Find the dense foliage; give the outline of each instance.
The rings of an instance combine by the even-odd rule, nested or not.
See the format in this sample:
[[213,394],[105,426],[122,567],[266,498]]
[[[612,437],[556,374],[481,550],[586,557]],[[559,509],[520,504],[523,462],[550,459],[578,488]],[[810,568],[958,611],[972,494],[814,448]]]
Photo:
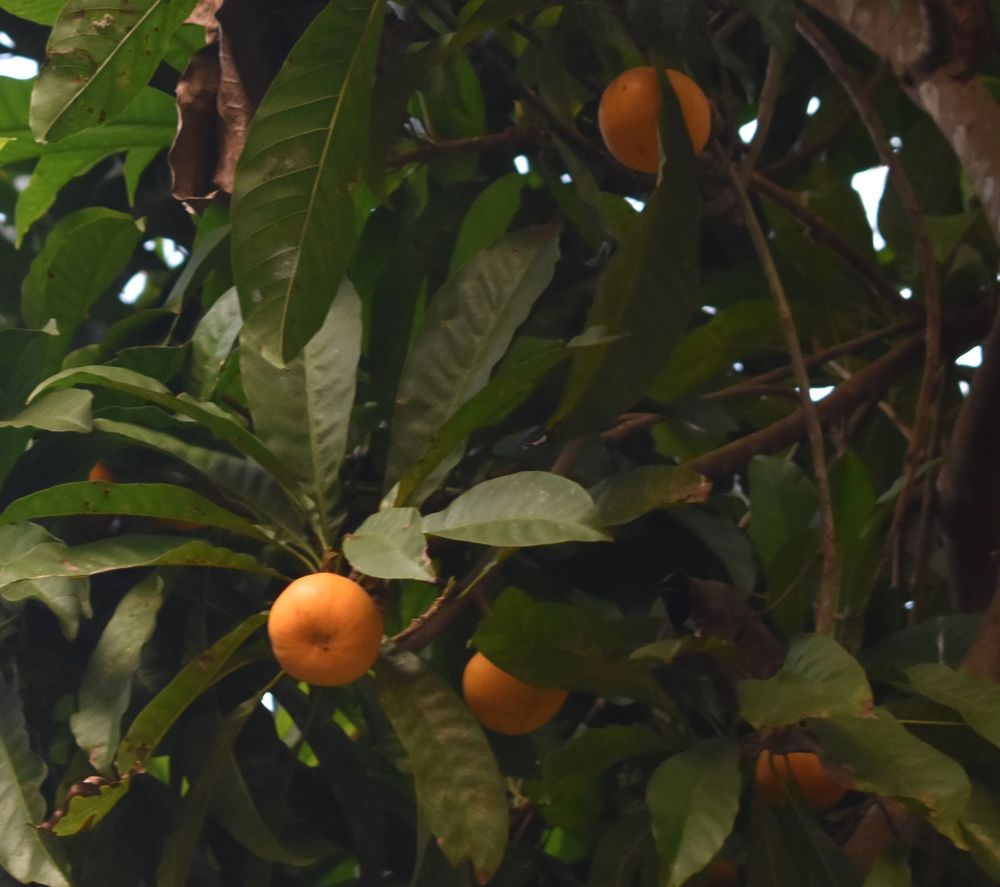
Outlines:
[[[1000,324],[992,334],[1000,223],[992,204],[1000,156],[976,157],[977,131],[946,123],[967,106],[932,104],[929,87],[962,89],[982,127],[993,125],[1000,58],[989,50],[989,3],[881,2],[865,26],[899,16],[889,50],[825,0],[411,0],[286,0],[2,0],[0,22],[15,54],[45,62],[35,80],[0,79],[0,617],[0,881],[50,885],[326,885],[674,887],[685,885],[982,885],[1000,880],[1000,611],[993,601],[999,544]],[[376,598],[387,635],[373,672],[344,687],[316,689],[279,672],[263,629],[269,605],[290,579],[325,569],[353,576]],[[597,126],[601,90],[626,68],[651,63],[686,70],[713,102],[713,138],[696,158],[665,77],[659,175],[632,172],[608,156]],[[506,737],[480,727],[461,698],[462,669],[475,650],[529,685],[570,691],[558,716],[536,732]],[[759,752],[773,776],[784,752],[818,752],[834,785],[813,793],[757,788]],[[890,166],[877,250],[852,177],[881,163]],[[992,335],[979,371],[956,359]]]

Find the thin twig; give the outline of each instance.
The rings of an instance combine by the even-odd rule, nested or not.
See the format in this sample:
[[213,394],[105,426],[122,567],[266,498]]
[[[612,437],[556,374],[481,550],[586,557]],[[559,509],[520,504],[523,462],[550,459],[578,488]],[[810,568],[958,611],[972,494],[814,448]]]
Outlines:
[[515,150],[538,145],[544,143],[544,136],[540,129],[529,127],[510,127],[500,132],[451,140],[428,141],[414,149],[389,156],[388,165],[399,166],[423,160],[443,154],[458,154],[502,147],[506,147]]
[[802,202],[798,195],[780,186],[759,173],[754,173],[750,180],[750,187],[787,211],[804,224],[813,238],[831,248],[847,266],[853,270],[894,312],[903,311],[912,315],[917,307],[911,302],[903,299],[896,287],[888,280],[875,263],[866,257],[851,244],[831,225]]
[[767,70],[758,103],[757,128],[740,165],[740,175],[745,186],[755,168],[770,129],[780,88],[784,66],[782,56],[773,46],[769,55]]
[[918,468],[928,457],[935,393],[941,362],[942,309],[937,266],[925,220],[911,182],[891,145],[871,98],[833,45],[807,16],[800,14],[796,18],[798,30],[813,47],[842,86],[856,108],[883,163],[889,169],[889,178],[912,225],[921,260],[926,318],[926,350],[920,391],[917,404],[913,438],[907,451],[904,467],[904,482],[896,505],[888,535],[889,543],[898,552],[893,561],[897,563],[900,531],[912,497]]
[[816,407],[810,396],[810,381],[790,306],[763,231],[758,222],[749,198],[736,169],[729,167],[729,178],[743,212],[743,220],[765,274],[784,334],[801,400],[801,408],[805,422],[817,487],[820,514],[821,554],[820,585],[816,606],[815,629],[817,633],[828,635],[833,633],[837,616],[839,591],[839,572],[837,556],[837,544],[823,433]]

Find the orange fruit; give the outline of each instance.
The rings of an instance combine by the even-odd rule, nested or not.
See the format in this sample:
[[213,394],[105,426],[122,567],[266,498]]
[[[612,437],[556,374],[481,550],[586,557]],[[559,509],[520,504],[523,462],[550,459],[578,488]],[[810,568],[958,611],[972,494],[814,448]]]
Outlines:
[[716,859],[706,869],[708,887],[737,887],[739,880],[738,868],[735,863],[727,859]]
[[[656,173],[659,168],[659,147],[658,124],[661,101],[659,82],[652,66],[641,66],[627,70],[614,79],[605,89],[600,100],[598,116],[599,128],[606,146],[611,154],[624,165],[641,172]],[[678,98],[695,154],[701,153],[707,143],[711,129],[711,108],[707,97],[696,83],[680,71],[666,68],[666,74]]]
[[519,735],[537,730],[553,718],[562,706],[568,694],[565,690],[539,687],[528,684],[499,668],[478,651],[468,662],[463,673],[463,693],[467,704],[479,722],[492,731],[508,735]]
[[290,583],[274,602],[270,611],[267,626],[273,653],[281,666],[292,678],[320,686],[337,686],[351,683],[369,670],[378,656],[382,635],[382,616],[371,597],[361,586],[346,577],[326,572],[303,576]]
[[93,465],[88,474],[87,480],[93,482],[115,482],[115,478],[110,468],[102,461],[98,461]]
[[773,754],[765,748],[758,756],[756,764],[756,783],[763,795],[775,806],[787,806],[793,791],[809,809],[820,810],[833,806],[843,797],[847,790],[826,768],[819,756],[812,752],[792,752],[785,754]]

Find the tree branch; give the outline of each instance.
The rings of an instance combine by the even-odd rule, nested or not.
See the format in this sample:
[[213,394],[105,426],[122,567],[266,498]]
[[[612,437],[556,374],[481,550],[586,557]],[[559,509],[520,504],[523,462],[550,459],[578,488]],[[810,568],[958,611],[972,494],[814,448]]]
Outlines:
[[763,231],[758,223],[754,210],[736,168],[729,166],[730,180],[742,209],[744,223],[764,271],[785,338],[799,392],[801,404],[800,412],[803,417],[809,443],[819,502],[821,553],[820,585],[816,609],[816,633],[829,635],[833,633],[837,616],[840,583],[836,534],[822,428],[811,395],[810,381],[790,306]]
[[947,542],[950,586],[952,600],[957,609],[978,610],[986,605],[996,585],[998,572],[996,553],[1000,540],[1000,461],[997,457],[1000,445],[1000,311],[998,309],[990,333],[983,347],[983,360],[973,379],[972,387],[960,411],[947,448],[946,457],[937,484]]

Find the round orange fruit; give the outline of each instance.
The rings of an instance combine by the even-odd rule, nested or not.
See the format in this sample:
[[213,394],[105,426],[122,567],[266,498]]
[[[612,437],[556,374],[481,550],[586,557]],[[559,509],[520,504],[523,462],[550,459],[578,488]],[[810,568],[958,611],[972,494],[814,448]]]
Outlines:
[[370,595],[357,583],[343,576],[325,572],[303,576],[289,584],[272,605],[267,624],[272,650],[281,667],[293,678],[319,686],[340,686],[354,681],[370,669],[378,656],[382,635],[382,616]]
[[478,651],[468,662],[463,673],[463,693],[467,704],[479,722],[492,731],[508,735],[519,735],[537,730],[553,718],[562,706],[568,694],[565,690],[539,687],[528,684],[499,668]]
[[115,481],[114,475],[110,468],[102,461],[98,461],[93,465],[88,474],[87,480],[93,482],[106,482],[110,483]]
[[[606,146],[611,154],[624,165],[643,173],[656,173],[659,168],[659,147],[658,124],[661,101],[659,84],[654,67],[640,66],[625,71],[609,83],[601,97],[598,114],[599,128]],[[678,99],[695,154],[701,153],[707,143],[711,129],[711,107],[702,89],[684,73],[668,68],[666,74]]]
[[817,754],[805,751],[775,754],[764,748],[758,756],[756,764],[756,783],[763,795],[775,806],[787,806],[793,792],[799,797],[804,805],[813,810],[821,810],[833,806],[845,795],[847,788],[829,772]]

